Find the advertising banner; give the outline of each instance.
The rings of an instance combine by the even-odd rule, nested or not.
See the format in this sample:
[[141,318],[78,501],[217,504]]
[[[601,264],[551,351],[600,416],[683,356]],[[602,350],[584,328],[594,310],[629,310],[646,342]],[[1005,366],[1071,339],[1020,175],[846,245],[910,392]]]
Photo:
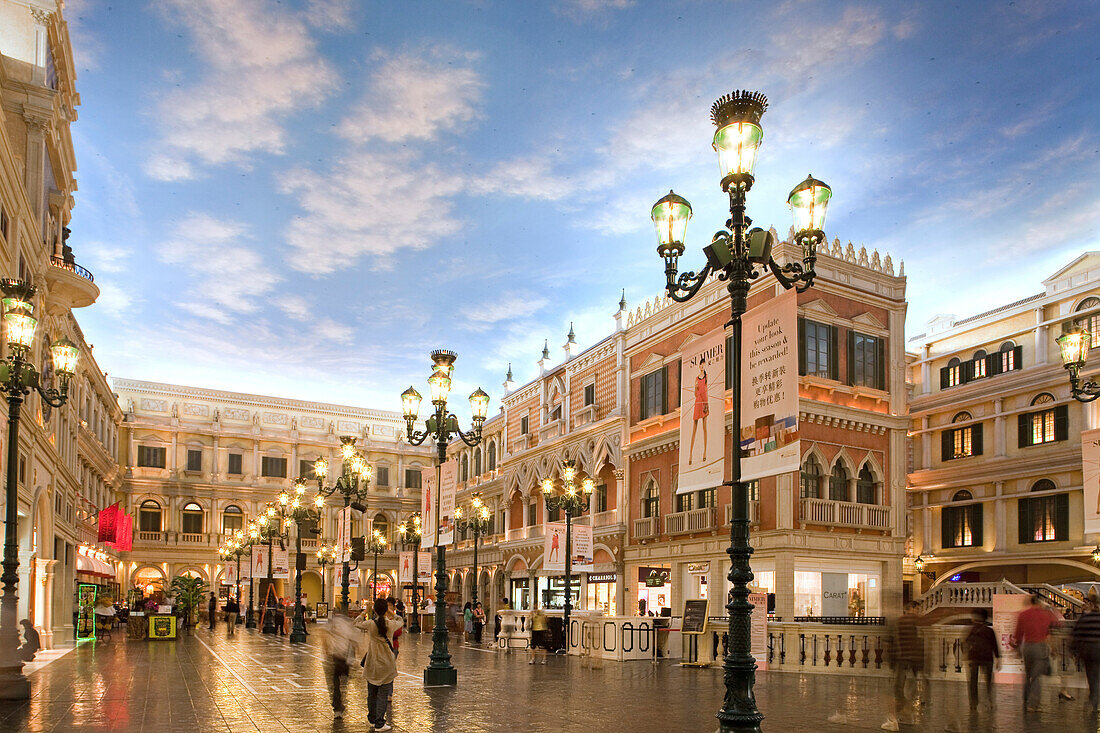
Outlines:
[[[335,575],[334,586],[337,597],[339,597],[343,582],[343,565],[339,563],[335,565]],[[349,587],[359,587],[359,570],[352,568],[349,573]]]
[[275,545],[272,550],[272,578],[288,580],[290,578],[289,561],[289,550]]
[[1100,429],[1082,432],[1083,493],[1084,509],[1084,533],[1100,532]]
[[[242,555],[241,558],[239,572],[240,570],[240,578],[242,581],[246,581],[252,578],[250,558],[246,555]],[[237,563],[235,557],[233,562],[235,574],[237,571]]]
[[714,331],[684,347],[680,380],[681,404],[678,494],[720,486],[724,478],[725,388],[725,364],[726,336],[724,328]]
[[800,470],[800,451],[797,416],[798,408],[797,303],[793,288],[748,311],[743,317],[743,343],[741,397],[741,428],[742,480],[749,480]]
[[352,513],[353,509],[350,506],[340,509],[337,515],[337,551],[335,561],[339,563],[350,561],[351,547]]
[[751,655],[755,658],[758,670],[767,670],[767,597],[767,593],[749,593],[748,600],[754,607],[751,614],[750,649]]
[[434,533],[432,529],[435,525],[435,509],[437,477],[435,470],[428,469],[421,472],[422,481],[421,498],[421,510],[423,533],[422,531],[421,550],[430,550],[434,545]]
[[546,522],[544,526],[544,544],[543,569],[564,573],[566,528],[564,523],[556,523]]
[[422,584],[430,584],[432,581],[432,559],[430,553],[420,553],[418,559],[418,564],[419,582]]
[[112,504],[99,512],[98,517],[98,526],[97,541],[101,543],[107,543],[111,544],[115,543],[118,535],[119,523],[121,516],[121,510],[117,504]]
[[252,577],[261,578],[266,578],[268,566],[267,545],[257,545],[252,547],[252,564],[251,562]]
[[225,569],[222,582],[224,584],[234,586],[237,582],[237,569],[235,560],[227,563]]
[[[844,573],[833,573],[821,572],[822,605],[821,615],[825,617],[848,617],[848,575]],[[765,598],[765,611],[766,609],[766,596]]]
[[455,535],[454,528],[454,513],[456,502],[458,468],[457,459],[452,459],[442,464],[440,472],[440,481],[441,487],[439,515],[439,544],[446,545],[453,544]]
[[576,572],[591,572],[594,568],[593,529],[590,525],[572,524],[571,542],[572,570]]
[[413,552],[409,551],[407,552],[403,551],[398,553],[399,585],[413,584],[414,580],[414,574],[415,570],[414,563]]
[[1001,668],[995,672],[994,678],[997,683],[1018,683],[1024,680],[1024,666],[1019,650],[1013,648],[1017,617],[1019,613],[1030,605],[1030,596],[1025,594],[994,594],[992,600],[992,625],[1000,647]]

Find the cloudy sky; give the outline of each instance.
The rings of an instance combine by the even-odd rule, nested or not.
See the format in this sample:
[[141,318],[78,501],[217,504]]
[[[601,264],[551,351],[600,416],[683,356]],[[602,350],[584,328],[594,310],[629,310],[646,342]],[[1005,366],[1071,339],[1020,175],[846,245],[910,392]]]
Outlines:
[[968,314],[1039,291],[1041,279],[1087,248],[1100,248],[1100,50],[1100,4],[1074,2],[900,3],[594,0],[381,3],[352,0],[167,0],[141,3],[67,1],[82,103],[73,131],[79,169],[71,245],[103,290],[99,303],[78,315],[102,367],[112,375],[396,409],[400,390],[428,377],[427,351],[442,345],[458,351],[457,395],[481,383],[497,400],[508,361],[521,383],[534,376],[544,338],[558,359],[571,320],[583,347],[608,334],[622,288],[632,304],[658,293],[664,280],[647,212],[671,187],[694,204],[688,262],[726,218],[708,116],[713,98],[737,88],[760,90],[771,99],[749,212],[757,224],[787,231],[786,193],[810,171],[835,189],[826,233],[906,261],[912,334],[936,313]]

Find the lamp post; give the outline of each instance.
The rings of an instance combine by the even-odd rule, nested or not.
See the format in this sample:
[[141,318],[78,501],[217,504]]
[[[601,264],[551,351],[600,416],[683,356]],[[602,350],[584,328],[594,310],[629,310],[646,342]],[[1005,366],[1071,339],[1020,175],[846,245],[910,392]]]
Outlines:
[[321,519],[321,511],[324,505],[324,498],[318,494],[314,499],[312,507],[304,502],[304,495],[306,488],[306,479],[299,478],[294,481],[294,489],[295,493],[289,504],[290,509],[289,514],[296,526],[295,545],[295,604],[292,631],[288,640],[293,643],[305,642],[307,634],[305,629],[304,608],[301,602],[301,570],[299,566],[299,558],[301,558],[301,539],[303,523],[309,522],[315,525]]
[[1062,360],[1065,368],[1069,373],[1071,393],[1076,400],[1083,403],[1091,402],[1100,397],[1100,385],[1091,379],[1081,381],[1080,373],[1086,363],[1091,343],[1092,335],[1086,329],[1075,326],[1056,339],[1059,346]]
[[4,592],[0,607],[0,699],[27,699],[30,695],[30,685],[22,670],[24,663],[17,655],[19,640],[17,623],[18,559],[18,435],[21,408],[26,396],[33,390],[38,392],[45,404],[57,408],[67,403],[69,383],[75,371],[79,354],[77,347],[64,337],[49,346],[54,369],[59,378],[59,388],[44,386],[34,365],[32,349],[38,322],[34,315],[33,297],[36,291],[33,285],[17,279],[2,279],[0,285],[3,295],[3,318],[7,331],[8,354],[0,363],[0,389],[6,397],[8,409],[7,464],[5,503],[5,531],[2,580]]
[[732,515],[729,549],[731,568],[728,578],[733,584],[729,604],[729,650],[723,665],[726,691],[723,706],[717,714],[721,731],[743,730],[759,731],[763,716],[757,708],[754,693],[756,663],[750,653],[751,605],[747,602],[748,584],[753,578],[749,560],[753,552],[749,541],[748,486],[742,479],[740,466],[742,318],[747,308],[747,296],[752,282],[768,270],[784,288],[802,292],[813,285],[817,248],[824,240],[822,229],[832,189],[810,175],[792,190],[787,200],[796,220],[794,242],[802,248],[802,261],[778,265],[770,254],[775,237],[760,228],[749,229],[751,221],[746,215],[746,197],[754,182],[753,169],[763,133],[759,122],[768,104],[765,96],[757,92],[736,91],[715,101],[710,115],[717,128],[713,141],[722,174],[721,189],[729,195],[730,218],[704,249],[707,261],[701,271],[678,274],[678,259],[684,252],[685,231],[692,210],[687,201],[671,192],[656,203],[651,213],[658,239],[658,254],[664,259],[667,294],[676,302],[686,302],[697,294],[712,274],[727,284],[731,308],[732,343],[731,358],[732,418],[731,485]]
[[408,633],[413,634],[421,634],[419,599],[419,571],[418,558],[419,550],[422,539],[422,522],[421,515],[417,511],[399,526],[402,545],[406,550],[410,545],[413,549],[414,558],[413,567],[413,581],[412,618],[408,627]]
[[327,547],[322,543],[316,553],[318,565],[321,569],[322,588],[321,597],[322,602],[326,601],[325,581],[326,567],[334,563],[336,555],[336,546]]
[[249,601],[247,613],[248,617],[245,624],[246,629],[251,629],[257,626],[254,616],[254,583],[253,572],[254,564],[252,561],[252,548],[256,545],[261,543],[260,526],[258,520],[249,521],[247,534],[248,538],[243,546],[247,546],[249,557],[249,567],[250,571],[249,584]]
[[273,545],[277,540],[282,548],[289,534],[290,517],[288,513],[288,508],[290,501],[289,495],[284,491],[279,494],[277,502],[268,504],[264,513],[258,519],[261,538],[267,545],[268,549],[267,586],[268,590],[264,600],[265,604],[264,622],[262,630],[263,634],[274,634],[278,631],[274,621],[274,607],[266,600],[271,597],[273,586]]
[[590,478],[583,479],[579,490],[575,483],[576,473],[576,464],[572,460],[563,462],[562,469],[562,490],[556,493],[553,479],[547,478],[542,481],[542,489],[547,510],[561,509],[566,516],[565,571],[565,596],[563,610],[563,631],[566,653],[568,653],[570,637],[570,617],[572,608],[571,593],[571,568],[572,562],[571,529],[572,517],[581,515],[588,508],[594,487],[594,481]]
[[440,480],[441,466],[446,459],[447,445],[456,436],[471,448],[481,443],[481,431],[486,418],[489,396],[479,388],[469,397],[473,427],[468,434],[459,429],[457,417],[448,411],[447,400],[451,387],[451,375],[457,355],[452,351],[441,349],[432,352],[433,372],[428,379],[434,411],[425,421],[425,430],[419,431],[414,429],[422,396],[411,386],[402,394],[403,412],[407,425],[407,437],[411,445],[422,445],[430,436],[435,442],[437,451],[435,513],[435,527],[430,528],[437,554],[435,620],[433,631],[433,646],[428,667],[424,671],[425,685],[457,685],[457,672],[451,663],[447,645],[448,639],[445,619],[446,607],[445,596],[447,585],[445,548],[439,541],[440,496],[441,492]]
[[374,557],[373,563],[372,582],[372,601],[377,598],[377,575],[378,559],[380,555],[385,553],[388,548],[388,543],[382,533],[377,529],[372,529],[370,541],[366,547],[366,551],[371,553]]
[[[474,537],[473,573],[474,580],[472,598],[472,603],[476,606],[478,599],[478,547],[480,537],[487,532],[489,523],[490,513],[488,507],[483,503],[480,493],[475,493],[472,498],[470,510],[466,511],[459,505],[455,510],[456,530],[465,533],[472,530]],[[464,519],[463,514],[469,514]]]
[[[347,516],[347,510],[353,500],[357,502],[367,499],[373,469],[355,449],[356,439],[352,436],[340,436],[342,469],[333,486],[325,488],[324,480],[329,468],[327,460],[322,457],[315,462],[314,470],[318,483],[318,493],[324,498],[338,492],[344,496],[344,521],[350,523],[350,516]],[[338,537],[336,543],[342,563],[341,606],[346,613],[349,606],[349,563],[350,548],[343,537]]]

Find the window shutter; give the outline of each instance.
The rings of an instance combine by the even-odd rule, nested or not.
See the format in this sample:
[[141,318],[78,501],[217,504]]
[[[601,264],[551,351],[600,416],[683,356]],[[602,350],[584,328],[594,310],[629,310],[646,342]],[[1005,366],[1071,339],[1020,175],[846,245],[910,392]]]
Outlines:
[[971,532],[973,540],[973,546],[978,547],[983,546],[983,504],[979,504],[971,505],[970,509],[972,522],[971,523]]
[[949,384],[949,367],[942,367],[940,371],[940,386],[941,390],[948,388]]
[[666,414],[669,412],[668,387],[668,368],[666,364],[662,369],[660,378],[661,404],[661,414]]
[[1063,441],[1068,439],[1069,426],[1068,425],[1068,405],[1059,405],[1054,408],[1054,432],[1056,441]]
[[974,379],[974,363],[971,359],[961,363],[961,382],[966,383]]
[[1031,539],[1030,533],[1032,528],[1031,507],[1031,502],[1030,498],[1019,499],[1018,506],[1018,540],[1020,544],[1027,544]]
[[648,379],[644,376],[640,379],[639,420],[644,420],[649,417],[648,410]]
[[983,423],[978,423],[972,426],[972,455],[977,456],[983,453]]
[[943,507],[941,517],[941,545],[946,548],[954,547],[954,517],[955,511],[953,507]]
[[1068,500],[1070,495],[1066,494],[1059,494],[1054,497],[1054,507],[1055,515],[1054,519],[1055,535],[1055,539],[1062,541],[1067,540],[1069,535],[1068,529],[1069,513]]
[[805,327],[805,318],[798,317],[798,369],[800,377],[806,375],[806,350]]
[[1018,415],[1018,447],[1026,447],[1032,445],[1030,427],[1030,415],[1025,413]]
[[829,370],[831,379],[839,381],[839,363],[838,365],[839,355],[838,343],[839,329],[835,326],[829,326],[830,337]]
[[1013,350],[1014,357],[1013,358],[1013,370],[1022,370],[1022,346],[1016,346]]
[[847,384],[854,386],[856,381],[855,356],[855,343],[856,335],[854,331],[848,329],[847,334]]
[[878,337],[875,341],[877,372],[875,376],[876,382],[875,386],[881,390],[887,390],[886,379],[885,346],[885,340]]
[[992,376],[1001,373],[1001,357],[999,352],[994,352],[985,356],[986,364],[986,371],[987,375]]
[[670,402],[670,408],[675,409],[681,406],[682,402],[682,377],[682,359],[678,359],[676,363],[675,374],[675,379],[676,385],[675,389],[669,389],[671,395]]
[[953,431],[949,429],[945,429],[941,434],[942,454],[942,461],[947,461],[953,459]]

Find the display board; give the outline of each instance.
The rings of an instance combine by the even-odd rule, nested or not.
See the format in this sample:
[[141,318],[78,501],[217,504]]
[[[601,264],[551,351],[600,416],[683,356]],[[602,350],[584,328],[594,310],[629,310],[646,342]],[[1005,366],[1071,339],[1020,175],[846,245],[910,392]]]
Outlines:
[[94,612],[97,596],[97,585],[82,583],[78,585],[77,596],[78,617],[76,634],[78,639],[86,639],[95,638],[95,623]]
[[754,607],[751,613],[750,648],[751,653],[756,660],[757,670],[766,670],[768,665],[767,660],[767,632],[768,616],[767,612],[768,598],[767,593],[750,593],[747,599]]
[[315,615],[318,620],[328,619],[329,615],[329,604],[326,602],[317,602],[315,609]]
[[706,630],[709,601],[706,599],[694,599],[690,600],[685,600],[685,605],[681,629],[681,633],[686,634],[703,634]]
[[153,615],[149,617],[148,638],[152,640],[159,640],[172,639],[176,638],[176,624],[177,618],[173,615]]

